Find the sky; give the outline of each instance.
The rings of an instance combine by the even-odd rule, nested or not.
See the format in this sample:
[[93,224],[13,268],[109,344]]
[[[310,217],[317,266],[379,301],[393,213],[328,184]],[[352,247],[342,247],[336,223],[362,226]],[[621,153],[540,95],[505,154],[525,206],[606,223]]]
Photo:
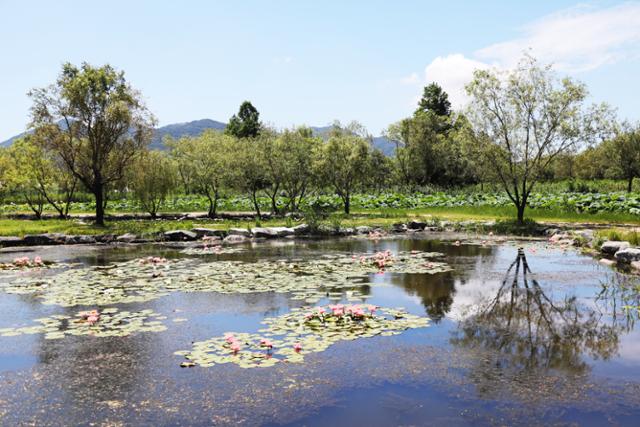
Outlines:
[[560,75],[568,75],[588,84],[591,102],[606,102],[617,108],[620,119],[640,120],[640,2],[598,1],[578,3],[564,0],[542,1],[377,1],[373,0],[329,1],[282,0],[262,1],[142,1],[0,0],[0,142],[27,129],[30,103],[27,91],[54,83],[64,62],[100,65],[108,63],[124,72],[129,82],[140,91],[161,125],[207,118],[226,122],[244,100],[250,100],[258,109],[264,122],[279,128],[297,125],[324,126],[336,120],[362,122],[372,134],[379,135],[388,125],[411,114],[425,84],[436,80],[449,94],[455,108],[463,108],[466,101],[463,88],[475,68],[509,69],[527,51],[544,63],[552,63]]

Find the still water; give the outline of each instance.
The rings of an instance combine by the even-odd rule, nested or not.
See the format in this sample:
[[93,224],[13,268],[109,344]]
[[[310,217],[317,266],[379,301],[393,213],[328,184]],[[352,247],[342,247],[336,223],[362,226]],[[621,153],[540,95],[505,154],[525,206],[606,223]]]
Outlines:
[[[368,303],[388,307],[403,307],[410,313],[431,318],[430,327],[407,330],[401,334],[339,342],[325,351],[307,355],[303,364],[279,364],[268,368],[242,369],[232,364],[209,367],[180,368],[181,359],[173,353],[228,331],[256,332],[263,318],[282,315],[304,303],[279,293],[221,294],[211,292],[189,293],[176,292],[147,302],[115,305],[124,311],[150,309],[167,317],[167,331],[118,337],[69,336],[49,341],[41,334],[0,337],[0,424],[5,425],[283,425],[505,425],[638,425],[640,414],[640,337],[636,327],[638,297],[625,286],[634,280],[573,251],[546,246],[543,242],[506,242],[484,246],[470,240],[458,246],[444,236],[437,240],[425,237],[378,240],[351,239],[263,243],[247,246],[245,252],[201,257],[202,262],[300,258],[312,260],[325,254],[415,250],[442,252],[453,271],[435,274],[372,274],[356,287]],[[181,257],[180,251],[162,246],[105,247],[40,248],[31,253],[2,253],[0,262],[22,255],[40,255],[47,260],[100,266],[150,255]],[[46,305],[34,295],[0,294],[0,328],[27,326],[37,318],[95,308]]]

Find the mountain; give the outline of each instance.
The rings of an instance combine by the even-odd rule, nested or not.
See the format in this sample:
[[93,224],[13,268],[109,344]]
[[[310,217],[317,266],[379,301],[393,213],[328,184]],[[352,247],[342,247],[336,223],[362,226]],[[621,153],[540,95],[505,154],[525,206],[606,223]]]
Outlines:
[[[179,138],[183,136],[198,136],[207,129],[224,130],[227,124],[209,119],[202,119],[189,122],[171,124],[156,128],[150,146],[151,149],[166,149],[163,142],[164,136],[170,136],[173,138]],[[380,149],[386,156],[392,156],[395,150],[395,143],[382,136],[372,138],[372,143],[375,148]],[[16,140],[32,132],[28,130],[5,141],[0,143],[0,147],[8,147]],[[323,137],[327,135],[332,127],[330,126],[322,127],[311,127],[314,134]]]
[[166,149],[163,143],[164,136],[170,136],[174,138],[179,138],[183,136],[198,136],[208,129],[220,130],[224,130],[227,124],[209,119],[202,119],[194,121],[182,123],[170,124],[156,129],[150,146],[151,149]]

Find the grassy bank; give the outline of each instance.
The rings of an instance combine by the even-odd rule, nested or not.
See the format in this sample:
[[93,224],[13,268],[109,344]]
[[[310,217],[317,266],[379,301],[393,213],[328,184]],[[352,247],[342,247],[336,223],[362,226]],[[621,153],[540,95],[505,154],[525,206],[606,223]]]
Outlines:
[[[196,227],[202,227],[222,229],[235,228],[250,228],[258,226],[295,226],[305,220],[277,219],[259,221],[251,220],[211,220],[207,219],[187,220],[123,220],[111,221],[104,227],[97,227],[90,222],[76,219],[62,220],[58,219],[32,220],[0,219],[0,236],[22,236],[26,234],[51,233],[78,234],[116,234],[133,233],[139,235],[161,232],[176,229],[188,229]],[[445,207],[441,208],[405,209],[365,209],[355,210],[350,216],[335,214],[322,222],[333,227],[351,227],[363,225],[388,227],[397,222],[406,222],[412,219],[420,219],[436,224],[442,221],[470,221],[509,220],[515,218],[515,209],[508,207]],[[621,224],[640,225],[640,218],[636,215],[617,213],[580,214],[549,209],[529,209],[527,213],[529,218],[537,222],[566,223]]]

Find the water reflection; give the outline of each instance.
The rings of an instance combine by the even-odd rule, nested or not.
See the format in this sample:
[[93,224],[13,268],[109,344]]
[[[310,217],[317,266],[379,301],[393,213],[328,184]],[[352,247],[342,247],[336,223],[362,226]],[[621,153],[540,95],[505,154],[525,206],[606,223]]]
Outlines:
[[495,295],[475,308],[473,312],[460,322],[451,340],[452,345],[465,348],[487,350],[492,364],[503,372],[510,371],[514,377],[520,374],[553,369],[572,374],[583,374],[590,368],[584,356],[607,360],[617,353],[620,334],[629,330],[628,323],[614,322],[602,307],[585,305],[575,296],[565,295],[556,300],[541,286],[529,267],[524,251],[519,249],[516,258],[510,265]]

